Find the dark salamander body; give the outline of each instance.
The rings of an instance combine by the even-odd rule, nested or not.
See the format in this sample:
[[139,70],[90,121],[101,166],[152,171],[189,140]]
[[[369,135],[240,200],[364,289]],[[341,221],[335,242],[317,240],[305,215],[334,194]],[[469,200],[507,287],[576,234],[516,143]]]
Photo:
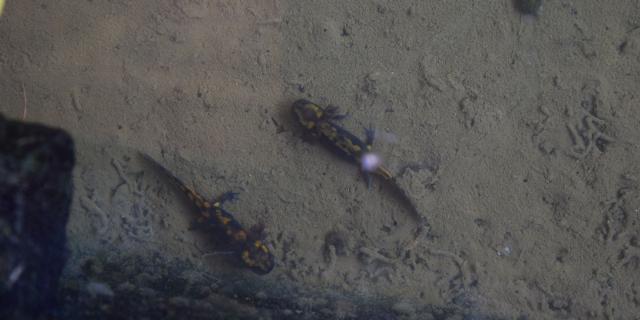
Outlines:
[[229,212],[225,210],[222,206],[226,201],[232,201],[236,199],[237,194],[232,192],[227,192],[212,202],[208,201],[198,193],[186,185],[167,169],[148,155],[142,154],[143,157],[152,163],[172,179],[177,186],[184,192],[198,209],[200,215],[197,221],[211,226],[223,233],[228,241],[232,251],[237,254],[242,264],[254,272],[261,275],[267,274],[274,268],[275,262],[274,256],[263,242],[251,232],[247,231]]
[[[340,154],[357,163],[362,165],[362,158],[366,153],[371,152],[371,148],[374,138],[374,132],[370,129],[366,129],[366,141],[364,142],[354,135],[334,122],[343,118],[345,115],[339,115],[337,107],[331,107],[323,108],[314,103],[304,99],[300,99],[293,103],[293,110],[302,126],[314,137],[318,137]],[[382,166],[378,166],[373,172],[387,180],[392,179],[392,176],[388,169]],[[369,182],[368,172],[363,172]]]
[[381,165],[366,169],[371,171],[365,171],[363,163],[365,158],[371,151],[374,138],[374,132],[370,129],[366,129],[366,141],[363,141],[334,122],[345,117],[344,115],[339,115],[337,107],[331,107],[323,108],[314,103],[304,99],[300,99],[293,103],[292,108],[300,123],[310,135],[321,140],[339,154],[360,165],[364,176],[369,186],[371,182],[370,172],[380,176],[387,181],[389,186],[400,199],[405,202],[418,221],[418,227],[414,241],[416,244],[418,238],[427,230],[429,225],[425,216],[420,213],[409,196],[396,180],[389,170]]

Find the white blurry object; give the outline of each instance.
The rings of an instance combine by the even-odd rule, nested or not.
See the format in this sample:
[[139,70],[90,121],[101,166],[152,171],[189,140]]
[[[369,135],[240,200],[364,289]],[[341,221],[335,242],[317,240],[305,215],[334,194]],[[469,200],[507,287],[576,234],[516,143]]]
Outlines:
[[376,171],[378,167],[382,164],[382,160],[380,156],[374,153],[370,152],[369,153],[365,153],[362,157],[361,162],[362,170],[366,172],[371,172]]

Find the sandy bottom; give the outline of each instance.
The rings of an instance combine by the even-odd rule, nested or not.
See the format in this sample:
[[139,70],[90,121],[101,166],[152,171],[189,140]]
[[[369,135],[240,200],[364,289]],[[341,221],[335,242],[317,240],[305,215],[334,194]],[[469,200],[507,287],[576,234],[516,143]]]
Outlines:
[[[640,314],[640,3],[634,0],[604,1],[546,1],[538,18],[520,16],[510,1],[241,1],[229,0],[49,1],[8,1],[0,23],[0,111],[6,116],[40,122],[68,130],[76,140],[78,156],[73,211],[69,227],[71,258],[66,273],[73,278],[87,259],[159,256],[188,261],[201,270],[262,281],[392,299],[401,313],[424,305],[447,306],[496,317],[630,319]],[[240,200],[227,207],[244,226],[263,223],[278,261],[275,270],[264,278],[235,267],[208,239],[188,230],[194,215],[186,199],[136,154],[139,149],[153,156],[202,193],[212,197],[230,189],[240,193]],[[378,179],[369,191],[355,166],[338,158],[320,146],[306,143],[289,107],[299,97],[340,106],[349,116],[342,124],[360,136],[370,123],[379,132],[375,147],[430,227],[416,234],[418,217]]]

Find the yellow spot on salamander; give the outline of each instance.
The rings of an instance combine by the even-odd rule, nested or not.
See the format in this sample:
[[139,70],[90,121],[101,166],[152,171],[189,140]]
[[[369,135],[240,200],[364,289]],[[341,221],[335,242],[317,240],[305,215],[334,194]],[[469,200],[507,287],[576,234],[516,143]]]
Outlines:
[[0,0],[0,16],[2,15],[5,2],[4,0]]
[[244,250],[242,253],[242,258],[244,262],[245,260],[245,262],[249,260],[250,260],[249,252],[248,250]]
[[216,213],[216,217],[218,221],[224,225],[225,225],[229,224],[231,220],[230,218],[223,215],[221,210],[217,210]]
[[250,256],[250,254],[248,250],[244,250],[241,255],[242,259],[245,263],[247,266],[251,267],[255,266],[255,262]]

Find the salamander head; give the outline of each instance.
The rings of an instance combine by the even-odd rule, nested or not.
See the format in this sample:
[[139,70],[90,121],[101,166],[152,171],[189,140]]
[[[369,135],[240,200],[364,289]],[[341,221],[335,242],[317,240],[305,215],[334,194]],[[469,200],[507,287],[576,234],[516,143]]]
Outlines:
[[245,266],[252,270],[255,274],[263,275],[267,274],[274,268],[275,262],[274,256],[263,242],[259,240],[251,240],[246,242],[245,246],[241,252],[241,259]]
[[316,126],[317,122],[323,119],[325,115],[324,109],[317,105],[309,101],[304,99],[300,99],[295,102],[292,107],[294,112],[297,116],[299,121],[305,128],[310,129],[314,128]]

